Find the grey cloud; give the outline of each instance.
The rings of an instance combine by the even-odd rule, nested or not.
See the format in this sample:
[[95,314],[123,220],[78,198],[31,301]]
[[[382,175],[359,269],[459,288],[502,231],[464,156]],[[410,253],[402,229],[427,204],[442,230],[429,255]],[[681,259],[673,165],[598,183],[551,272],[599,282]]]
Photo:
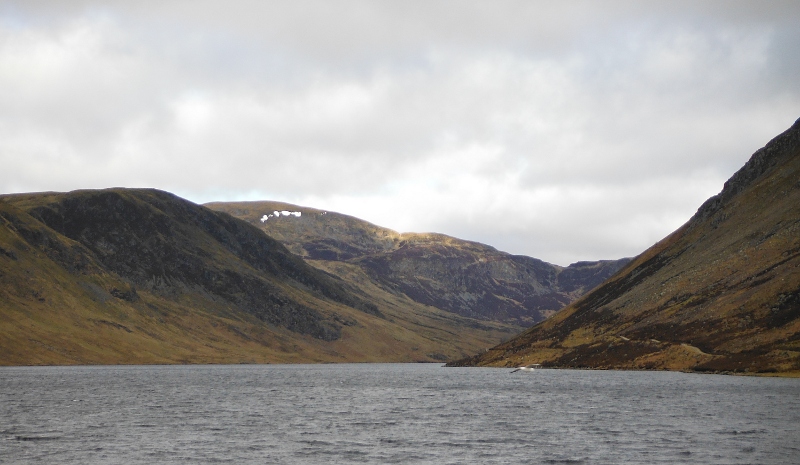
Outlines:
[[31,1],[0,4],[0,191],[58,190],[115,185],[160,187],[199,201],[268,198],[333,209],[401,230],[434,230],[559,263],[634,254],[680,225],[761,145],[795,121],[800,103],[795,77],[799,62],[800,36],[790,18],[798,18],[798,3],[706,2],[429,2],[421,5],[398,2],[47,2]]

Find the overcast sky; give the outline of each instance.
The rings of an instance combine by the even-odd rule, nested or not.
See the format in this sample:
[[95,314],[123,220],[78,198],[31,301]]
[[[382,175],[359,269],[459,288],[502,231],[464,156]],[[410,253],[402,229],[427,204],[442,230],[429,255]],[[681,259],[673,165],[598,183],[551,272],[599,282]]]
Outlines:
[[800,118],[800,2],[454,1],[197,1],[57,2],[0,0],[0,192],[65,191],[83,188],[152,187],[166,190],[198,203],[231,200],[276,200],[349,214],[398,231],[439,232],[559,264],[636,255],[683,224],[760,147]]

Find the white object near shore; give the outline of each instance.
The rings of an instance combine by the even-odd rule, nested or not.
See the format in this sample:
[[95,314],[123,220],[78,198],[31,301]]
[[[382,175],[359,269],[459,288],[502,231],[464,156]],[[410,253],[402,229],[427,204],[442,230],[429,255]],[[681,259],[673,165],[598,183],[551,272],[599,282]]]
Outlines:
[[531,365],[521,366],[510,372],[513,373],[519,371],[533,371],[537,368],[539,368],[542,366],[539,364],[529,364]]

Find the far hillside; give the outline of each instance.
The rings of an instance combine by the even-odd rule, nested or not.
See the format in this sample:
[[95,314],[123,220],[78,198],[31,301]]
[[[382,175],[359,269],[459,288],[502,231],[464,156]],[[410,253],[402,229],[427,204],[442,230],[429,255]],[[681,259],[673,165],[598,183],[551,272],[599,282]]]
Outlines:
[[218,202],[206,204],[211,209],[228,213],[257,227],[314,266],[352,282],[356,273],[370,277],[370,285],[394,294],[406,296],[416,302],[470,318],[527,326],[540,322],[601,283],[627,263],[628,259],[576,263],[567,267],[557,266],[535,258],[501,252],[490,246],[433,233],[399,233],[344,214],[278,202],[263,201],[259,202]]

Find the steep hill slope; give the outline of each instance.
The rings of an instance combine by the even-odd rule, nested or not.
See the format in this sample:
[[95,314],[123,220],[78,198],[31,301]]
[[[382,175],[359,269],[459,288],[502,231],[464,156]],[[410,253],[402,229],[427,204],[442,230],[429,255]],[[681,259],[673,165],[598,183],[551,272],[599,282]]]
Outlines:
[[462,316],[526,326],[542,320],[602,282],[627,263],[628,259],[594,262],[580,262],[564,268],[531,257],[512,255],[483,244],[458,239],[440,234],[398,233],[350,216],[290,204],[266,202],[209,203],[208,208],[228,213],[259,227],[269,235],[282,242],[290,250],[316,266],[336,273],[332,262],[348,263],[362,269],[384,290],[409,297],[419,303],[436,307]]
[[276,361],[391,361],[442,360],[500,340],[514,329],[508,326],[482,324],[417,305],[407,305],[391,299],[380,300],[383,309],[364,298],[363,291],[311,266],[254,227],[231,216],[204,208],[165,192],[149,190],[111,189],[63,194],[47,193],[0,196],[0,334],[1,364],[76,363],[142,363]]
[[683,369],[705,371],[768,372],[791,372],[800,370],[800,123],[800,119],[792,127],[759,150],[725,185],[721,193],[705,202],[689,222],[633,260],[618,274],[550,319],[485,353],[454,364],[507,366],[535,363],[563,367]]
[[372,311],[376,310],[348,293],[339,284],[297,258],[278,243],[245,223],[198,206],[168,193],[152,190],[106,190],[102,191],[79,191],[61,195],[18,195],[6,197],[7,202],[26,209],[29,214],[60,234],[80,243],[90,250],[104,267],[140,288],[168,294],[187,288],[195,288],[233,304],[265,321],[323,339],[332,340],[338,337],[336,326],[332,321],[292,297],[289,287],[302,287],[343,304]]

